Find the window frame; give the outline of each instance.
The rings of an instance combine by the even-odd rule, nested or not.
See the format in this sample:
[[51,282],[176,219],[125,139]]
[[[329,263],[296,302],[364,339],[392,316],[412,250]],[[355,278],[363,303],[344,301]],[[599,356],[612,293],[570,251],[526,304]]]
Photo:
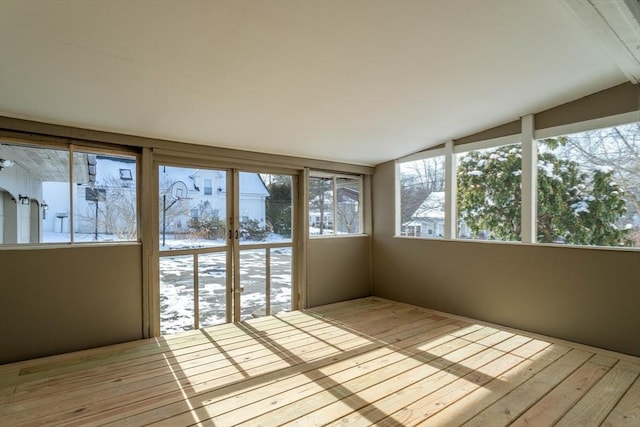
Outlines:
[[[308,233],[309,239],[336,238],[340,238],[366,235],[364,225],[364,199],[363,195],[364,191],[364,178],[362,174],[353,174],[337,173],[322,171],[310,170],[308,174],[307,191],[307,197],[306,204],[309,213],[309,182],[314,178],[323,178],[332,180],[332,186],[331,190],[333,195],[332,211],[333,219],[333,227],[330,233],[324,234],[314,234]],[[339,233],[336,220],[337,216],[337,207],[338,203],[336,197],[338,185],[337,180],[340,179],[354,179],[358,181],[359,188],[358,201],[358,233]],[[306,214],[307,230],[310,230],[309,214]]]
[[[4,243],[0,243],[0,250],[31,249],[59,247],[121,245],[139,245],[142,241],[141,231],[140,210],[141,200],[140,195],[141,151],[134,149],[119,148],[89,144],[82,144],[75,140],[71,143],[46,142],[42,141],[18,138],[2,138],[2,144],[10,146],[17,146],[40,150],[49,150],[66,151],[68,155],[68,179],[69,213],[69,240],[56,242]],[[119,156],[131,158],[135,163],[135,171],[131,171],[132,175],[131,180],[124,180],[128,183],[134,181],[136,218],[136,234],[135,239],[127,240],[77,241],[75,237],[75,208],[77,196],[74,192],[75,184],[73,180],[74,157],[76,153],[113,156]],[[39,222],[50,216],[49,207],[44,198],[39,202],[42,213]],[[120,174],[115,178],[120,179]]]
[[[582,121],[536,130],[532,131],[533,139],[533,146],[537,153],[538,141],[549,138],[555,138],[592,131],[610,128],[620,126],[631,125],[635,123],[640,123],[640,110],[588,120]],[[586,248],[604,250],[635,251],[640,251],[640,246],[633,247],[619,246],[606,246],[590,245],[570,243],[560,243],[538,242],[536,237],[532,243],[538,245],[554,247],[561,247]],[[537,198],[535,200],[536,204],[533,209],[534,215],[534,221],[537,221]],[[537,196],[537,180],[536,178],[534,190]]]
[[[394,237],[398,237],[412,239],[442,240],[447,238],[448,223],[447,214],[447,183],[450,179],[447,173],[447,161],[449,156],[447,156],[449,149],[446,147],[427,150],[396,160],[395,165],[395,174],[396,178],[395,193],[395,233]],[[401,179],[401,165],[407,163],[422,160],[428,160],[436,157],[444,157],[444,181],[445,203],[445,225],[444,223],[445,234],[441,237],[428,236],[422,235],[418,236],[402,235],[402,221],[401,214],[402,210]]]
[[[595,250],[640,251],[640,247],[606,246],[594,246],[570,244],[542,243],[537,241],[537,140],[550,138],[611,127],[632,124],[640,121],[640,110],[630,112],[540,129],[535,129],[533,115],[521,117],[521,132],[514,134],[457,145],[451,140],[440,146],[415,153],[395,160],[395,184],[394,237],[404,239],[440,240],[489,244],[509,244],[572,248],[585,248]],[[522,143],[522,194],[521,241],[470,240],[458,238],[456,231],[457,227],[456,185],[457,155],[469,151],[492,148],[517,143]],[[400,164],[438,156],[445,154],[445,238],[435,238],[426,236],[414,237],[401,235],[401,223]]]
[[[522,133],[512,135],[496,138],[484,140],[466,144],[461,144],[453,147],[454,162],[455,166],[452,172],[457,178],[458,164],[457,159],[461,154],[475,151],[490,150],[490,149],[519,144],[521,145],[521,181],[522,195],[520,205],[521,212],[525,212],[525,190],[530,183],[524,178],[526,157],[525,152],[527,149],[526,142],[523,140]],[[518,243],[524,240],[523,235],[525,231],[522,226],[522,219],[524,215],[521,215],[521,229],[520,240],[505,240],[460,238],[459,234],[457,197],[454,199],[455,207],[455,234],[453,234],[455,240],[464,241],[482,241],[512,243]],[[457,196],[457,179],[455,192]]]

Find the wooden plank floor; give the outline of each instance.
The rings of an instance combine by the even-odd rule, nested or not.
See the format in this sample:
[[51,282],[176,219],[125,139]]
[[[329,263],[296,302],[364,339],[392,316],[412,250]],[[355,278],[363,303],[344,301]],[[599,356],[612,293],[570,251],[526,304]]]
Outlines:
[[579,426],[640,426],[640,361],[636,358],[540,338],[449,316],[413,306],[372,298],[368,298],[287,314],[256,319],[238,325],[229,324],[165,338],[145,340],[69,354],[0,366],[0,426],[41,425],[159,425],[272,426],[276,425],[491,426]]

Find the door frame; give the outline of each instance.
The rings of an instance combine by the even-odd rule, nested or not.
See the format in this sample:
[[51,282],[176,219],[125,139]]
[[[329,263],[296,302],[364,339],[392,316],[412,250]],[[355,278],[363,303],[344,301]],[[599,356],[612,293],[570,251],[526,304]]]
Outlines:
[[[152,174],[151,193],[145,200],[150,206],[151,216],[150,239],[152,247],[147,250],[149,262],[148,268],[150,281],[146,299],[149,303],[146,312],[149,336],[160,336],[160,273],[159,269],[160,253],[159,229],[160,225],[159,202],[159,171],[161,166],[213,169],[226,172],[227,202],[227,233],[226,258],[227,262],[226,287],[226,323],[240,322],[240,269],[239,254],[242,247],[238,238],[240,226],[238,207],[239,203],[239,172],[279,174],[292,176],[292,241],[283,245],[275,244],[275,247],[282,246],[291,247],[292,252],[291,269],[291,311],[306,307],[306,263],[301,261],[306,258],[306,236],[303,219],[307,208],[302,201],[305,200],[304,184],[308,172],[303,169],[250,163],[219,161],[209,161],[187,157],[178,157],[162,155],[155,155],[149,162],[147,167],[151,169]],[[194,299],[198,297],[197,265],[194,260]],[[196,302],[194,308],[194,326],[199,326],[199,315]],[[221,250],[210,251],[205,249],[199,252],[220,252]],[[259,247],[272,247],[267,244]]]

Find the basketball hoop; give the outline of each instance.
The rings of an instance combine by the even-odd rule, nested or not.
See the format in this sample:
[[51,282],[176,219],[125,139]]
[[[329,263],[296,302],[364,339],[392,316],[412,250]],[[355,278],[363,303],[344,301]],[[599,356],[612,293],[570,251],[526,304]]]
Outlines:
[[182,181],[177,181],[171,184],[169,190],[170,198],[177,201],[187,199],[188,192],[187,185]]

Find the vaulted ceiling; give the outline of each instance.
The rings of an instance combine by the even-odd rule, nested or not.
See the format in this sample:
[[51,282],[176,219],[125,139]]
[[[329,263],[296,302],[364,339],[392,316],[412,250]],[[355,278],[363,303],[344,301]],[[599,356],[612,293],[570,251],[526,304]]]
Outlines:
[[585,24],[563,0],[439,0],[407,1],[366,0],[232,1],[66,1],[0,0],[0,115],[115,132],[238,149],[373,165],[531,114],[628,80]]

